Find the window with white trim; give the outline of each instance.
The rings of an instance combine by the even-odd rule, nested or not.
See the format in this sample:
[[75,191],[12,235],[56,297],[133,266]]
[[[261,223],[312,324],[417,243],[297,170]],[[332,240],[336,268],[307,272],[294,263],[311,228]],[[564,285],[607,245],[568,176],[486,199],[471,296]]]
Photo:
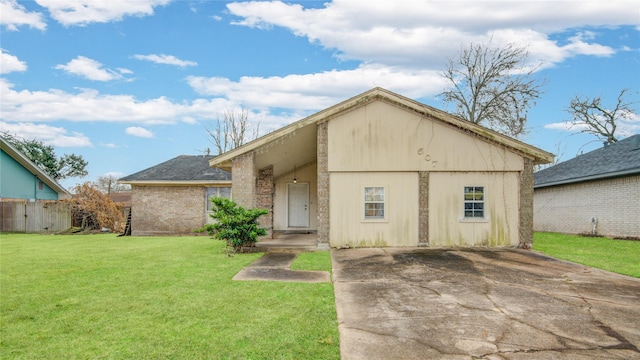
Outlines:
[[364,187],[364,220],[377,220],[385,218],[385,187]]
[[206,207],[207,211],[213,211],[213,205],[210,199],[218,197],[230,199],[231,197],[231,187],[206,187]]
[[464,218],[484,218],[484,187],[480,186],[468,186],[464,188]]

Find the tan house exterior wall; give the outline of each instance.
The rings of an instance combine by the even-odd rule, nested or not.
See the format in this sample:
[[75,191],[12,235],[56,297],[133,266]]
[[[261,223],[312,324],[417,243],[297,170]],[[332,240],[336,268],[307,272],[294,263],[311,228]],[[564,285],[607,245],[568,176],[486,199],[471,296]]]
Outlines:
[[[518,209],[519,197],[518,172],[482,172],[472,173],[450,172],[430,173],[430,188],[438,190],[430,192],[429,205],[429,245],[434,247],[443,246],[519,246],[519,213]],[[485,219],[464,219],[463,196],[465,186],[483,186],[485,191]]]
[[342,171],[523,171],[522,157],[503,147],[491,144],[484,140],[416,114],[382,102],[373,102],[345,114],[329,121],[328,132],[329,172]]
[[275,187],[274,208],[273,212],[274,216],[274,230],[279,231],[317,231],[317,211],[318,207],[317,184],[317,169],[316,162],[302,167],[296,170],[296,178],[299,183],[309,183],[309,228],[293,227],[288,227],[288,214],[287,210],[288,198],[288,191],[287,184],[293,183],[294,176],[292,172],[285,175],[275,181]]
[[[520,245],[520,181],[525,162],[522,156],[504,148],[401,108],[381,102],[372,102],[328,121],[328,169],[330,176],[330,242],[331,246],[399,246],[516,246]],[[389,186],[389,221],[370,224],[362,222],[363,186]],[[464,220],[464,186],[484,186],[486,193],[486,220]],[[420,194],[421,189],[429,194]]]
[[201,227],[207,222],[206,211],[205,186],[154,186],[132,185],[132,218],[131,223],[133,236],[163,235],[182,235],[193,234],[193,230]]
[[640,176],[631,176],[627,177],[534,189],[534,231],[544,231],[577,234],[590,234],[592,230],[591,217],[597,218],[596,234],[612,237],[640,237]]
[[[411,246],[417,246],[418,238],[418,172],[341,172],[331,174],[331,196],[330,200],[331,208],[330,219],[331,223],[330,238],[330,246],[335,247],[349,246],[364,247]],[[379,220],[365,220],[364,215],[364,187],[385,187],[385,219]]]

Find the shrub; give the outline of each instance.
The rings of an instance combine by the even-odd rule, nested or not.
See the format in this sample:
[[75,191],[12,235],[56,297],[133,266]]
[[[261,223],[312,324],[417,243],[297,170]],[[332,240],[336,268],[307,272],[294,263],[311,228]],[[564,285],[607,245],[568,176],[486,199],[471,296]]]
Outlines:
[[212,224],[207,224],[195,232],[202,232],[206,231],[215,238],[226,241],[227,247],[235,253],[242,251],[243,247],[254,245],[258,237],[266,235],[266,230],[259,226],[257,219],[261,216],[269,212],[264,209],[246,209],[240,206],[232,200],[224,198],[210,198],[214,206],[213,212],[209,216],[216,221]]

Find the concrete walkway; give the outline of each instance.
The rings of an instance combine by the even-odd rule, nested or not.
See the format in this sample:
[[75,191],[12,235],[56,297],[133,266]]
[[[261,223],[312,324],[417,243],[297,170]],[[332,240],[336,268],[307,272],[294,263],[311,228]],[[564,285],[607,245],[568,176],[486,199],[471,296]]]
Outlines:
[[309,282],[314,283],[331,281],[329,272],[321,271],[311,271],[291,270],[290,266],[301,251],[269,251],[234,276],[232,280],[253,280],[274,281],[297,282]]

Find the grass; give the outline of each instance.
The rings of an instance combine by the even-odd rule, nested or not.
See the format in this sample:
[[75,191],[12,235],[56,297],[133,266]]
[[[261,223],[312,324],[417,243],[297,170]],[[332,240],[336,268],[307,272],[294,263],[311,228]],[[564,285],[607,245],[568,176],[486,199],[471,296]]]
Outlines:
[[[230,280],[235,274],[262,254],[244,254],[227,257],[224,243],[201,236],[187,237],[118,237],[111,235],[60,236],[46,235],[0,234],[0,309],[1,313],[0,350],[3,359],[59,358],[72,359],[311,359],[339,359],[339,344],[333,287],[330,283],[319,284],[252,281],[240,282]],[[329,252],[303,254],[294,267],[314,270],[331,268]]]
[[331,254],[329,250],[322,251],[306,252],[300,253],[296,259],[289,268],[295,270],[306,270],[323,271],[332,272]]
[[600,237],[587,237],[572,235],[553,233],[544,233],[540,232],[534,234],[533,249],[554,257],[618,273],[640,278],[640,241],[618,240]]

